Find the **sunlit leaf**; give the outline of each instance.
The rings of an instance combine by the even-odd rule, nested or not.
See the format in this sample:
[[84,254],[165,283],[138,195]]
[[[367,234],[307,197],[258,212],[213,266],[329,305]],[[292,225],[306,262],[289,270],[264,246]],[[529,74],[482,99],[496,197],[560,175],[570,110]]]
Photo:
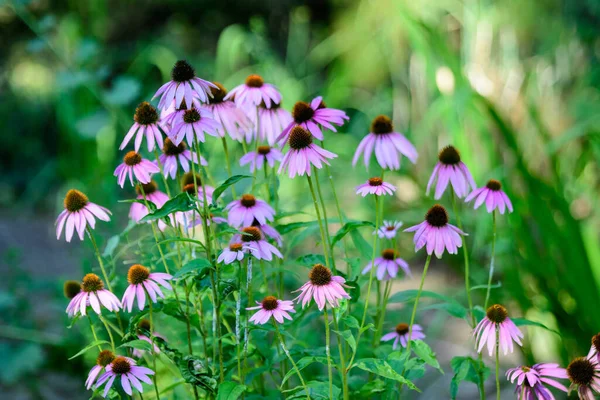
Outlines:
[[109,342],[105,340],[95,340],[89,344],[77,353],[69,358],[69,360],[71,360],[82,355],[88,351],[89,350],[97,346],[99,346],[103,344],[109,344]]
[[216,205],[218,199],[223,193],[227,188],[244,179],[248,178],[252,178],[252,176],[246,175],[236,175],[232,176],[226,180],[214,190],[212,197],[213,203],[215,203]]
[[190,196],[187,192],[182,192],[173,198],[169,200],[159,209],[152,211],[141,219],[140,222],[148,222],[167,217],[171,214],[177,212],[184,212],[194,210],[196,207],[196,202]]

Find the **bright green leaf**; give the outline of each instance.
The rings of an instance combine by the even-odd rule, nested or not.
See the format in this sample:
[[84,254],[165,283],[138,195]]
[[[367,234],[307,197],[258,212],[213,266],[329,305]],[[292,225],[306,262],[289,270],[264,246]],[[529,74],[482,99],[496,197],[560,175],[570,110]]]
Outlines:
[[229,381],[226,381],[218,385],[217,400],[237,400],[246,389],[246,386],[241,384]]
[[108,344],[110,343],[105,340],[96,340],[87,345],[86,347],[81,350],[76,354],[69,358],[69,360],[71,360],[85,353],[89,350],[97,346],[104,344]]
[[218,199],[223,193],[227,188],[244,179],[248,178],[252,178],[252,176],[246,175],[235,175],[233,176],[232,176],[226,180],[219,186],[215,189],[212,196],[213,204],[217,204],[216,203]]

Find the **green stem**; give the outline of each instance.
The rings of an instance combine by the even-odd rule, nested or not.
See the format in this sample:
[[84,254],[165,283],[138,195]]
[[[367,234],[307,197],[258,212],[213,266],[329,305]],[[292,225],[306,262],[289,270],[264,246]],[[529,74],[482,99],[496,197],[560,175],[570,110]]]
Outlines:
[[385,318],[386,309],[390,294],[391,294],[391,278],[386,281],[384,292],[384,296],[379,319],[375,334],[376,340],[374,341],[374,345],[378,345],[376,344],[379,343]]
[[[88,314],[88,318],[91,330],[95,341],[97,342],[98,340],[98,338],[94,328],[93,323],[90,316]],[[102,348],[100,344],[98,344],[98,347],[99,351],[102,351]]]
[[500,382],[499,373],[499,325],[496,325],[496,329],[495,331],[496,335],[495,352],[495,376],[496,382],[497,396],[497,400],[501,400]]
[[146,296],[148,300],[149,307],[150,337],[152,343],[151,346],[151,350],[152,356],[153,366],[155,373],[153,376],[154,386],[155,391],[157,400],[160,399],[156,376],[157,374],[156,359],[157,355],[154,351],[154,337],[153,310],[152,301],[146,289],[144,288],[145,293],[146,291]]
[[[347,378],[347,373],[345,361],[345,353],[343,348],[343,344],[339,336],[337,342],[340,359],[340,366],[342,378],[343,398],[345,400],[349,400],[349,394]],[[334,329],[338,332],[340,332],[340,330],[334,308],[332,310],[332,317],[334,325]]]
[[489,272],[487,288],[485,301],[484,305],[484,309],[488,310],[487,309],[490,296],[491,288],[492,281],[494,272],[495,253],[496,233],[496,210],[492,210],[493,227],[492,246]]
[[[227,143],[225,137],[222,137],[222,141],[223,147],[226,163],[226,167],[228,172],[228,176],[230,177],[232,176],[232,172],[229,154]],[[234,185],[231,186],[232,194],[234,199],[237,198],[235,190]],[[200,155],[197,156],[200,157]]]
[[307,178],[313,201],[314,206],[320,230],[322,246],[323,246],[324,256],[327,268],[330,266],[329,261],[330,259],[328,253],[327,245],[328,241],[324,229],[321,217],[321,214],[319,210],[318,201],[315,192],[311,177],[307,174]]
[[296,373],[299,378],[304,389],[308,400],[310,398],[309,390],[299,369],[290,354],[287,348],[283,337],[276,322],[274,320],[272,321],[282,348],[287,357],[290,361]]
[[315,166],[313,169],[315,174],[315,183],[319,200],[320,200],[321,206],[323,213],[324,230],[326,234],[326,238],[329,254],[331,258],[331,264],[333,273],[336,274],[336,270],[335,259],[333,255],[333,248],[331,244],[331,239],[329,234],[328,219],[325,202],[322,193],[319,180],[318,174],[318,170]]
[[328,366],[329,393],[329,398],[333,400],[333,385],[332,366],[330,350],[330,334],[329,321],[327,309],[327,306],[325,305],[323,310],[325,327],[326,333],[326,347],[325,347]]
[[424,284],[425,279],[430,263],[431,259],[431,255],[428,255],[426,261],[422,275],[418,291],[416,296],[410,321],[408,338],[407,351],[410,357],[410,352],[412,340],[412,332],[417,310],[418,305]]
[[116,349],[114,339],[111,330],[108,325],[107,323],[101,315],[99,315],[99,318],[100,320],[103,324],[109,336],[113,353],[116,353]]

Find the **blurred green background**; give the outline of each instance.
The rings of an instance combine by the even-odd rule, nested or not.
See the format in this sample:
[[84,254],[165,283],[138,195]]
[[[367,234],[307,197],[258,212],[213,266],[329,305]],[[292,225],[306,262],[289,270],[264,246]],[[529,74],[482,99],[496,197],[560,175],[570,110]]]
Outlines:
[[[344,210],[354,219],[373,219],[368,203],[352,196],[352,188],[369,176],[360,165],[355,174],[347,171],[356,144],[368,131],[370,119],[381,113],[393,116],[397,130],[404,132],[418,148],[420,156],[414,167],[405,159],[401,171],[386,176],[400,188],[395,199],[387,202],[386,219],[400,219],[412,226],[434,201],[425,197],[425,185],[436,160],[438,149],[451,142],[461,151],[479,186],[491,178],[502,180],[516,213],[498,218],[497,277],[503,287],[493,291],[493,300],[507,304],[514,315],[539,321],[560,332],[563,338],[538,328],[529,328],[523,357],[527,362],[559,360],[564,364],[589,348],[589,338],[600,329],[600,0],[39,1],[0,2],[0,120],[5,145],[0,147],[0,391],[12,398],[86,398],[82,385],[89,366],[80,359],[65,360],[81,348],[84,339],[77,329],[67,330],[62,281],[79,278],[95,261],[88,245],[55,241],[53,222],[62,205],[62,196],[72,186],[85,191],[94,202],[112,208],[116,218],[98,228],[104,240],[127,225],[127,206],[116,202],[132,195],[121,192],[112,173],[121,156],[117,149],[139,101],[149,100],[157,88],[167,80],[174,61],[187,58],[196,68],[199,77],[219,81],[231,89],[251,73],[259,73],[280,88],[288,110],[296,100],[307,100],[321,93],[329,106],[345,109],[352,118],[339,134],[329,134],[328,148],[340,154],[333,167]],[[484,211],[461,207],[464,227],[469,232],[473,263],[473,285],[484,284],[490,253],[491,217]],[[436,265],[428,289],[455,294],[462,301],[461,257],[446,257]],[[302,184],[283,179],[285,209],[304,207],[312,212]],[[459,355],[462,350],[447,345],[453,335],[442,322],[431,334],[441,345],[431,345],[438,352]],[[405,237],[405,258],[421,266],[423,254],[413,255],[409,237]],[[220,160],[219,145],[208,156]],[[225,171],[214,171],[217,180],[225,179]],[[452,340],[453,346],[465,346],[462,339]],[[475,294],[480,305],[483,292]]]

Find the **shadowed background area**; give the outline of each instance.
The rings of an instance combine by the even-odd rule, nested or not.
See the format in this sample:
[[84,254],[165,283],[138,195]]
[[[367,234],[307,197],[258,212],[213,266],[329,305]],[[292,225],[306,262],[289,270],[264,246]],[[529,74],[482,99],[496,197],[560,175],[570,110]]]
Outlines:
[[[352,188],[369,177],[361,164],[351,174],[349,164],[359,140],[368,132],[370,120],[379,114],[392,115],[395,127],[413,142],[421,155],[416,166],[404,159],[402,169],[385,177],[399,188],[395,198],[386,202],[386,219],[398,219],[413,226],[434,202],[425,195],[425,187],[441,146],[455,144],[480,187],[491,178],[499,179],[513,202],[515,213],[498,217],[497,272],[492,300],[508,305],[513,314],[543,323],[561,335],[539,328],[527,328],[527,344],[521,357],[527,362],[559,360],[563,363],[589,350],[589,338],[600,329],[598,314],[600,307],[600,218],[598,212],[600,141],[600,64],[600,3],[594,0],[500,1],[475,0],[271,1],[54,2],[24,0],[0,5],[0,117],[3,127],[0,191],[0,358],[0,391],[13,399],[87,398],[83,386],[88,364],[81,357],[68,363],[66,359],[83,347],[86,338],[76,329],[68,330],[62,286],[64,279],[79,279],[95,262],[89,243],[55,241],[54,222],[66,191],[73,186],[84,191],[94,202],[112,208],[114,220],[98,227],[102,243],[126,226],[128,206],[117,201],[134,196],[119,189],[112,174],[121,157],[117,148],[130,125],[136,104],[151,97],[167,78],[176,59],[188,59],[202,78],[221,82],[230,89],[251,73],[258,73],[282,90],[284,107],[290,109],[296,101],[323,95],[328,106],[344,109],[352,119],[336,134],[328,132],[328,148],[340,155],[332,167],[343,208],[351,219],[374,219],[369,203],[355,196]],[[429,335],[449,376],[429,388],[422,398],[445,397],[451,376],[447,358],[469,350],[465,323],[446,324],[451,317],[439,310],[428,313]],[[472,286],[486,283],[492,230],[491,215],[463,205],[461,214],[472,252]],[[461,254],[435,263],[425,289],[447,293],[465,305]],[[282,209],[313,212],[303,184],[282,178]],[[414,255],[409,236],[405,236],[402,251],[418,277],[424,254]],[[214,145],[207,159],[221,161],[220,146]],[[227,178],[224,169],[213,170],[217,182]],[[483,302],[484,291],[474,291],[476,305]],[[416,288],[417,281],[401,282],[402,288]],[[246,171],[236,164],[235,173]]]

